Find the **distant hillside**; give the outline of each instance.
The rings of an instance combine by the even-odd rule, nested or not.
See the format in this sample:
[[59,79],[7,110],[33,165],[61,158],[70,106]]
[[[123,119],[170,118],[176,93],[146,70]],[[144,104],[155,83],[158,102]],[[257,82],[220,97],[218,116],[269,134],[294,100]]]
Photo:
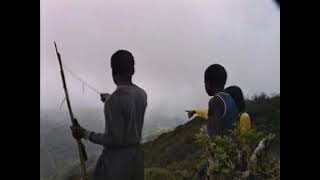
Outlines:
[[[206,123],[205,119],[195,118],[188,122],[175,128],[174,130],[162,134],[154,140],[143,144],[145,155],[145,168],[147,174],[146,180],[156,180],[155,176],[168,177],[164,179],[186,180],[190,180],[199,168],[200,162],[206,159],[203,155],[204,148],[194,142],[194,134],[199,130],[200,127]],[[274,132],[277,136],[277,142],[274,146],[274,151],[280,152],[280,95],[271,98],[263,96],[259,96],[256,98],[248,101],[247,104],[248,111],[255,123],[258,130],[266,132]],[[69,177],[68,180],[79,180],[79,175]],[[92,170],[90,170],[88,174],[92,175]]]
[[205,119],[195,118],[183,125],[179,126],[172,131],[161,135],[155,140],[144,144],[145,158],[145,168],[151,168],[155,167],[166,168],[172,171],[183,171],[181,172],[175,172],[178,173],[190,173],[194,171],[198,168],[197,165],[201,160],[200,158],[204,151],[204,149],[197,144],[195,142],[193,137],[196,132],[198,132],[200,127],[206,123]]
[[149,130],[149,132],[146,132],[142,140],[142,143],[149,142],[154,140],[159,136],[162,134],[166,133],[171,131],[173,129],[165,128],[156,128]]

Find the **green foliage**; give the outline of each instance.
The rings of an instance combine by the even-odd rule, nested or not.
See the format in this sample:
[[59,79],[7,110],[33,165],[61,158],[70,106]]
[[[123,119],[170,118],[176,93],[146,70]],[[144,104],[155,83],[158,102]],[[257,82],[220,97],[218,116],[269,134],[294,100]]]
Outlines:
[[231,138],[226,137],[216,136],[213,140],[211,151],[209,150],[210,155],[214,158],[214,162],[209,161],[209,174],[213,174],[220,173],[224,175],[228,175],[233,172],[234,168],[235,168],[235,164],[234,162],[236,161],[237,153],[236,145],[231,139]]
[[257,163],[251,165],[250,158],[257,146],[261,139],[265,137],[263,133],[258,132],[254,129],[246,131],[241,131],[237,126],[230,136],[215,136],[211,138],[204,132],[198,132],[195,136],[196,142],[201,144],[207,148],[207,154],[209,162],[209,166],[207,172],[208,176],[216,176],[221,175],[227,178],[238,178],[241,174],[247,170],[249,170],[251,176],[257,177],[261,177],[264,179],[277,179],[280,175],[280,167],[279,165],[280,161],[273,156],[271,156],[269,152],[265,151],[258,157]]
[[269,179],[276,180],[280,179],[280,159],[279,159],[274,156],[269,154],[265,154],[265,155],[260,157],[259,164],[255,166],[254,166],[250,169],[254,177],[256,177],[260,179]]
[[145,175],[144,179],[147,180],[176,180],[176,179],[172,173],[168,170],[163,168],[147,168],[146,167],[144,175],[145,173]]
[[178,180],[189,180],[194,174],[198,169],[197,163],[194,162],[194,161],[182,160],[184,161],[180,161],[174,162],[168,165],[166,168],[171,171],[176,178]]
[[259,98],[248,100],[246,104],[247,106],[247,111],[249,112],[250,118],[254,121],[256,128],[258,132],[267,133],[272,133],[276,135],[274,142],[274,143],[271,148],[273,152],[276,152],[280,157],[280,94],[278,94],[271,97]]

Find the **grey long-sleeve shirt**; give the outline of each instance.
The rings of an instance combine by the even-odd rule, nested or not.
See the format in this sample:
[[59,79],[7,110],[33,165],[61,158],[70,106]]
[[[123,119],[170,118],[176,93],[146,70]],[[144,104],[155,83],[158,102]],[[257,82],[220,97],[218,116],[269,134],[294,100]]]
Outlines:
[[102,145],[107,148],[112,147],[125,146],[135,144],[139,144],[141,140],[142,128],[143,128],[144,116],[147,104],[147,95],[145,91],[141,88],[133,84],[134,85],[118,86],[117,88],[106,101],[104,106],[105,122],[105,132],[103,133],[88,132],[88,139],[93,143]]

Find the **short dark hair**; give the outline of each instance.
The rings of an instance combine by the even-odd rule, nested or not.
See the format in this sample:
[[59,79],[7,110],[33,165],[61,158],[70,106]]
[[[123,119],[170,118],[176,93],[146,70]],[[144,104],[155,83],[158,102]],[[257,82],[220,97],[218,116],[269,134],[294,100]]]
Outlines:
[[224,89],[224,88],[226,81],[227,77],[227,73],[224,67],[218,64],[213,64],[208,67],[205,72],[205,82],[209,82],[213,84],[215,87],[216,88]]
[[236,86],[230,86],[228,87],[223,91],[230,95],[233,99],[237,107],[239,112],[244,112],[246,107],[245,104],[245,100],[243,94],[243,93],[240,87]]
[[112,74],[121,75],[128,75],[130,76],[134,74],[134,58],[132,54],[129,51],[125,50],[117,50],[111,57],[111,62]]

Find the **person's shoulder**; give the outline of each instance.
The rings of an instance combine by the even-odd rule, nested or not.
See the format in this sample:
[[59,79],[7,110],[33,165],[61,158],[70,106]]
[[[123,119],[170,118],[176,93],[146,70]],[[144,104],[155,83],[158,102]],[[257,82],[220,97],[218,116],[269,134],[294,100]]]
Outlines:
[[209,111],[212,111],[210,112],[214,111],[218,112],[222,114],[224,114],[225,110],[225,105],[222,99],[218,96],[214,96],[210,99],[209,104]]
[[141,87],[136,84],[132,85],[138,90],[144,92],[146,91]]
[[212,97],[211,97],[209,101],[209,105],[218,105],[223,104],[223,103],[222,99],[218,96],[214,96]]
[[137,92],[143,94],[146,98],[147,96],[147,94],[145,90],[139,86],[135,84],[134,85],[137,90]]
[[128,96],[130,96],[130,93],[124,88],[117,88],[112,94],[109,99],[108,102],[114,104],[123,103],[124,100],[125,102],[127,98],[128,100]]
[[117,98],[119,98],[124,96],[129,93],[127,92],[129,91],[127,91],[123,88],[118,88],[113,92],[112,97]]

